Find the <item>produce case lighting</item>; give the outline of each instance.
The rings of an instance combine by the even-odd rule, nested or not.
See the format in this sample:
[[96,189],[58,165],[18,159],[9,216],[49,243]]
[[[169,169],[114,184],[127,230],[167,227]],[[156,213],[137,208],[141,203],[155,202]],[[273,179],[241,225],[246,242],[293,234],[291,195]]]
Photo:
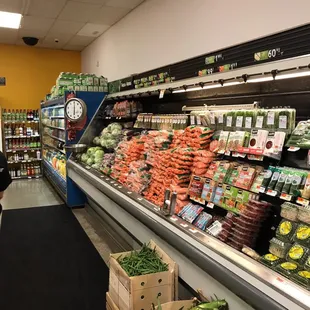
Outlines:
[[182,93],[187,91],[184,89],[180,89],[178,90],[173,90],[172,93]]
[[209,89],[218,88],[222,87],[222,84],[218,83],[214,83],[216,84],[212,84],[203,86],[203,89]]
[[19,29],[22,17],[22,15],[17,13],[6,12],[4,11],[0,11],[0,28],[4,28]]
[[276,80],[280,80],[284,79],[293,78],[301,77],[310,76],[310,70],[308,69],[302,69],[300,70],[293,70],[290,72],[279,72],[275,77]]
[[237,85],[244,84],[244,81],[233,81],[229,82],[225,82],[224,81],[223,86],[232,86]]
[[262,75],[258,77],[250,77],[247,79],[247,83],[256,83],[270,81],[274,80],[274,77],[270,74],[266,75]]

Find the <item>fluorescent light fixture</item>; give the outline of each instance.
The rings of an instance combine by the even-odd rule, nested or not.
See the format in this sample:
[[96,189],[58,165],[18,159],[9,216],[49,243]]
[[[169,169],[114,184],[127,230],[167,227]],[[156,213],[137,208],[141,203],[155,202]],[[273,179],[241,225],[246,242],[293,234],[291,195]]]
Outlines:
[[275,79],[278,80],[286,79],[291,78],[301,77],[310,76],[310,70],[308,69],[306,70],[293,70],[290,72],[281,72],[276,75]]
[[219,88],[222,87],[222,84],[218,83],[213,83],[215,84],[206,85],[202,88],[205,89]]
[[274,80],[273,76],[270,74],[266,75],[262,75],[258,77],[249,77],[249,80],[248,78],[247,83],[256,83],[270,81]]
[[177,90],[173,90],[172,93],[181,93],[185,92],[185,89],[181,89]]
[[0,27],[7,28],[18,29],[20,26],[22,15],[17,13],[12,13],[8,12],[0,11]]

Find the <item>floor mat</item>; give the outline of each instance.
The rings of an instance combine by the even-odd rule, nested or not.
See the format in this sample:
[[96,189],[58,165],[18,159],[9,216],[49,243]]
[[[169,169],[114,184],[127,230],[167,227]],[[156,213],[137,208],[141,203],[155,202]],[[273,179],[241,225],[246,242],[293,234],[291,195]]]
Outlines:
[[101,310],[105,309],[105,294],[108,289],[109,273],[108,268],[76,219],[70,209],[64,206],[49,206],[29,209],[7,210],[3,212],[0,236],[0,309],[52,310]]

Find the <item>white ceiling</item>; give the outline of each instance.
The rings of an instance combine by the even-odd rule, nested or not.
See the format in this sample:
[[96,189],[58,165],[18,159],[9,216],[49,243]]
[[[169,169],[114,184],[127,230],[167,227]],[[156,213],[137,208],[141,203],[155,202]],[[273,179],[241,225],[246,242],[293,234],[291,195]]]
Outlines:
[[[40,38],[37,47],[81,51],[99,36],[141,3],[145,0],[0,0],[0,11],[5,11],[24,14],[20,29],[16,30],[0,28],[0,43],[18,45],[24,45],[22,37],[27,36]],[[54,42],[57,38],[58,43]]]

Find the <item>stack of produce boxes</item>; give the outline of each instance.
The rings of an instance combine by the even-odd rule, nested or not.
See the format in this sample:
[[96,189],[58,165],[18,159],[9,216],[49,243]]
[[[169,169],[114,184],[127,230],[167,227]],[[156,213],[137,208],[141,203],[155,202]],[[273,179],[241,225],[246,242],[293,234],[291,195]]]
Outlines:
[[310,211],[310,207],[302,207],[288,202],[284,202],[281,208],[281,213],[282,219],[276,231],[276,237],[272,238],[270,241],[269,253],[261,257],[260,261],[264,264],[308,289],[310,289]]
[[110,302],[109,307],[115,306],[122,310],[147,309],[151,307],[152,303],[157,304],[159,297],[161,303],[172,301],[175,299],[175,286],[178,284],[174,282],[178,277],[177,265],[155,242],[151,241],[148,245],[144,245],[141,250],[137,251],[111,254],[110,261],[110,276],[108,298]]

